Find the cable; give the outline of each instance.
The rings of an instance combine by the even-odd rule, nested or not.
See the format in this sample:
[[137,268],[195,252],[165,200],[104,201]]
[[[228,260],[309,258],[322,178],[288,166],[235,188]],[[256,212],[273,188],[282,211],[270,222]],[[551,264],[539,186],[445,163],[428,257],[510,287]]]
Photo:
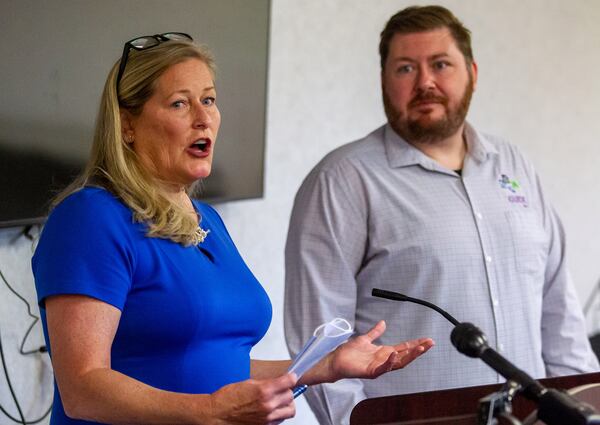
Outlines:
[[[25,418],[13,388],[11,380],[8,371],[7,363],[5,357],[2,342],[2,337],[0,331],[0,358],[9,390],[18,412],[20,419],[14,417],[0,405],[0,411],[11,420],[16,423],[24,425],[33,425],[38,423],[45,419],[50,413],[52,409],[52,403],[46,412],[39,418],[28,422]],[[13,288],[8,282],[1,270],[0,271],[0,277],[9,290],[22,301],[26,304],[29,316],[34,319],[28,328],[21,342],[19,350],[21,355],[29,355],[39,352],[43,353],[48,351],[45,345],[41,346],[37,349],[24,351],[24,346],[27,339],[35,324],[39,321],[39,317],[32,313],[31,306],[28,301]],[[33,240],[28,233],[30,229],[26,229],[23,233],[28,239]]]
[[0,357],[5,377],[6,377],[7,384],[13,400],[19,414],[20,420],[14,417],[0,405],[0,411],[5,415],[11,420],[19,424],[26,425],[33,425],[38,423],[45,419],[50,413],[52,409],[52,404],[49,408],[41,417],[35,420],[29,421],[26,420],[23,413],[13,388],[8,371],[7,367],[7,363],[5,357],[3,349],[1,331],[0,333]]
[[0,277],[9,290],[17,297],[27,306],[27,310],[28,314],[33,320],[33,321],[28,328],[21,342],[20,348],[19,350],[22,355],[26,355],[33,354],[39,352],[43,353],[47,351],[47,346],[43,345],[36,349],[27,351],[24,351],[24,346],[29,335],[36,323],[39,321],[39,317],[32,313],[31,306],[28,301],[13,288],[8,282],[1,270],[0,271]]
[[[33,354],[39,352],[47,352],[47,348],[44,344],[37,349],[26,351],[24,351],[24,347],[27,339],[29,335],[33,328],[39,320],[39,317],[32,313],[31,306],[28,301],[13,288],[8,282],[0,269],[0,276],[7,288],[27,306],[28,314],[33,320],[26,332],[21,342],[19,350],[22,355],[26,355]],[[31,233],[32,226],[30,225],[25,227],[20,235],[25,237],[34,243],[35,243],[35,239]]]
[[10,393],[17,408],[21,420],[20,422],[16,420],[1,406],[0,407],[1,411],[12,420],[18,423],[25,425],[26,421],[23,414],[19,403],[18,402],[16,395],[13,389],[11,381],[9,376],[3,349],[2,342],[1,331],[0,333],[0,357],[2,361],[2,365]]

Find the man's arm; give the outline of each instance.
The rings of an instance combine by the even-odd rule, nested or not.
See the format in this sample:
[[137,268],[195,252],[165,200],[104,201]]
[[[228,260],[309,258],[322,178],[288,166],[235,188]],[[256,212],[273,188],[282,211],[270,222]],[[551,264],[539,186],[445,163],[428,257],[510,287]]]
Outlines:
[[[336,173],[313,171],[307,178],[297,194],[290,222],[286,251],[285,328],[287,345],[291,355],[295,356],[304,344],[312,335],[317,326],[336,317],[344,318],[354,325],[357,289],[355,276],[360,269],[367,239],[367,212],[358,189],[360,185],[352,179],[359,179],[355,173],[344,175],[344,179],[338,178]],[[347,424],[352,408],[365,397],[361,381],[353,379],[313,387],[305,395],[320,424]],[[350,187],[355,187],[353,193],[349,193]]]
[[[544,226],[549,235],[548,259],[546,265],[542,312],[542,353],[546,367],[547,376],[557,376],[598,371],[599,367],[598,360],[591,348],[586,331],[585,319],[566,265],[566,236],[561,222],[555,211],[548,203],[544,201]],[[542,203],[544,198],[541,193]]]

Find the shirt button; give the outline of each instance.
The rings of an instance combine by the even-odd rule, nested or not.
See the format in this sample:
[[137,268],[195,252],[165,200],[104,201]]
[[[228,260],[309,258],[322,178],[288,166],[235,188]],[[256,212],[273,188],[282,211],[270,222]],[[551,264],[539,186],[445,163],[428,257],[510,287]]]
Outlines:
[[477,218],[477,219],[481,220],[482,218],[482,214],[478,212],[475,213],[475,214]]
[[497,299],[493,299],[492,302],[493,306],[498,306],[498,304],[499,304]]
[[501,352],[505,351],[504,350],[504,346],[502,343],[498,345],[498,350]]
[[492,261],[492,260],[491,256],[487,255],[485,257],[486,262],[491,263]]

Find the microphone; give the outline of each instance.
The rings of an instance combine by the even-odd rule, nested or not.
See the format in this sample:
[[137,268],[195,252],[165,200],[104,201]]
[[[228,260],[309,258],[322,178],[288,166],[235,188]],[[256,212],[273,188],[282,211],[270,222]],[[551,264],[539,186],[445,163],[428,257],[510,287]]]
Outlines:
[[440,307],[434,304],[429,302],[390,291],[375,288],[371,291],[373,296],[400,301],[412,302],[429,307],[446,317],[455,326],[451,333],[451,340],[452,344],[460,353],[473,358],[480,358],[489,366],[508,380],[512,380],[523,387],[527,396],[533,400],[537,400],[541,394],[542,390],[541,385],[494,350],[489,346],[485,334],[477,327],[471,323],[465,322],[460,322]]
[[566,424],[579,425],[600,424],[600,417],[592,407],[561,391],[546,388],[538,382],[490,347],[484,333],[477,327],[471,323],[465,322],[460,322],[437,305],[420,299],[414,298],[395,292],[375,288],[371,291],[373,296],[397,301],[413,302],[430,308],[438,312],[455,325],[450,338],[453,345],[460,353],[473,358],[479,358],[494,370],[508,380],[514,381],[521,386],[526,397],[538,403],[538,418],[549,425],[562,425]]
[[528,398],[534,401],[538,400],[545,392],[545,388],[526,373],[517,367],[489,346],[485,334],[477,327],[471,323],[463,322],[455,326],[451,333],[451,340],[452,344],[460,353],[473,358],[480,358],[481,360],[508,380],[511,380],[519,384],[523,387],[524,393]]

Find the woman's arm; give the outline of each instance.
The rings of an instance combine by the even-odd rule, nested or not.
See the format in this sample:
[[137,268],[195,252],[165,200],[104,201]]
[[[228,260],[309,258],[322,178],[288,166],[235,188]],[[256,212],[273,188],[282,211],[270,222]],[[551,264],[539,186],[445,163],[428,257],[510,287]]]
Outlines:
[[259,360],[251,359],[251,377],[254,379],[265,379],[274,378],[282,375],[286,373],[292,362],[291,360]]
[[291,389],[295,383],[295,377],[288,374],[269,380],[250,380],[226,386],[212,394],[183,394],[159,390],[111,369],[110,351],[120,318],[120,311],[115,307],[90,297],[71,295],[62,295],[46,298],[46,314],[55,376],[65,411],[69,417],[111,424],[227,424],[268,423],[285,419],[295,415]]
[[[365,334],[351,339],[329,354],[299,379],[298,384],[312,385],[336,381],[345,378],[356,378],[373,379],[384,373],[403,368],[433,346],[433,341],[428,338],[424,338],[407,341],[391,346],[373,344],[373,341],[380,337],[385,331],[385,321],[381,321]],[[284,374],[291,364],[291,360],[266,361],[262,360],[252,360],[251,367],[251,377],[259,379],[272,378]]]

